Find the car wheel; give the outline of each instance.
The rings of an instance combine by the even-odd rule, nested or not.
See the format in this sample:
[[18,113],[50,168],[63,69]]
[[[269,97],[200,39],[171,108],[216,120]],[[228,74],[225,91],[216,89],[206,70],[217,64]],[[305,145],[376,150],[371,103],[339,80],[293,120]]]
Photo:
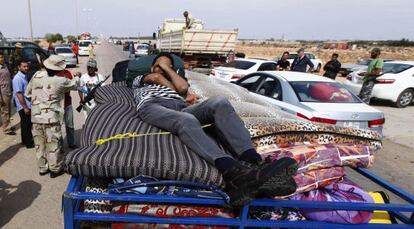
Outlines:
[[320,63],[317,67],[315,72],[320,72],[321,68],[321,67]]
[[396,107],[403,108],[409,105],[413,102],[414,95],[414,91],[411,89],[407,89],[400,93],[400,94],[397,99],[397,102],[395,103]]

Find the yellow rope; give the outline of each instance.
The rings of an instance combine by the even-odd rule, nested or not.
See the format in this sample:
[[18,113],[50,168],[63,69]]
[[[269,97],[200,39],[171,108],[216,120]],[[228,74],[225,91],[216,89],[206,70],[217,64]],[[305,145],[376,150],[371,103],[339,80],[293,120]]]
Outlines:
[[[138,133],[132,132],[120,134],[115,135],[108,138],[98,139],[96,140],[96,144],[98,145],[102,145],[110,141],[116,140],[120,140],[129,138],[140,137],[152,136],[157,135],[167,135],[171,134],[171,132],[165,131],[160,131],[162,132],[152,133]],[[203,125],[202,128],[204,128],[212,126],[212,124],[206,124],[208,125]]]

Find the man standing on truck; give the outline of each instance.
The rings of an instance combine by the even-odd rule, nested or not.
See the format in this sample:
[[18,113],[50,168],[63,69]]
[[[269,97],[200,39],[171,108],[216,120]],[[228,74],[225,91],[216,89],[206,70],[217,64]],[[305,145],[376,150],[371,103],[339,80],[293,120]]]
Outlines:
[[64,113],[63,102],[65,92],[77,89],[79,80],[77,77],[71,80],[64,77],[59,77],[56,75],[65,70],[66,66],[64,57],[57,55],[52,55],[44,61],[45,70],[36,72],[26,89],[25,95],[31,99],[32,107],[31,117],[33,124],[33,130],[34,140],[36,147],[36,156],[39,169],[39,175],[43,176],[50,172],[50,177],[54,178],[64,173],[63,166],[62,136],[61,127]]
[[373,89],[376,81],[376,78],[381,74],[384,64],[384,63],[383,59],[379,58],[381,53],[380,49],[378,48],[374,48],[371,52],[371,56],[372,60],[370,62],[368,66],[367,72],[363,72],[358,74],[358,75],[363,77],[363,84],[359,94],[359,98],[368,105],[370,103],[371,95]]
[[[226,190],[231,198],[231,203],[236,206],[241,206],[253,199],[260,194],[272,196],[284,196],[294,193],[296,189],[296,184],[292,177],[296,173],[297,165],[296,161],[290,158],[285,158],[269,163],[263,163],[261,157],[256,151],[251,141],[250,134],[228,100],[222,96],[213,97],[197,104],[197,96],[188,93],[189,86],[186,78],[178,75],[174,69],[174,58],[168,53],[161,53],[153,60],[150,74],[138,76],[133,83],[134,93],[139,117],[144,121],[159,128],[169,131],[178,136],[185,145],[215,167],[223,174],[223,178],[226,183]],[[235,158],[227,154],[212,140],[206,135],[201,126],[213,123],[214,127],[221,142],[226,142],[230,150],[235,154]],[[238,161],[244,161],[256,165],[253,169],[242,164]]]
[[291,70],[293,71],[300,72],[307,72],[307,67],[309,64],[309,72],[312,72],[314,67],[314,65],[309,58],[305,55],[304,50],[305,52],[304,48],[300,48],[297,52],[298,55],[297,56],[294,60],[291,66]]
[[186,11],[184,11],[183,15],[185,18],[185,29],[191,29],[193,24],[194,24],[194,18]]

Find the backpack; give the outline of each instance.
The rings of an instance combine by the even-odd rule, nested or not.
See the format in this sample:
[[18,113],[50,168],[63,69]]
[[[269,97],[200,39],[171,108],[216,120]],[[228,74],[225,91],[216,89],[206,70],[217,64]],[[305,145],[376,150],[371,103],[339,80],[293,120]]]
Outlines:
[[[151,67],[152,63],[156,56],[157,55],[146,55],[129,61],[127,70],[126,83],[128,87],[132,87],[133,80],[138,76],[150,73],[151,71]],[[184,62],[181,58],[175,55],[172,55],[174,60],[174,65],[173,67],[179,75],[185,78]]]
[[123,81],[125,81],[127,73],[127,71],[129,60],[124,60],[119,62],[115,65],[115,66],[112,71],[112,81],[113,83]]

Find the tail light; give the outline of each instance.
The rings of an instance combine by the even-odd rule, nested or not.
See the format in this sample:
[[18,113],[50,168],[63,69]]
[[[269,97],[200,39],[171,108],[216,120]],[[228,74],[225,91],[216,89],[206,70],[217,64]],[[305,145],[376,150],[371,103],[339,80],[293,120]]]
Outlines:
[[385,122],[385,118],[380,118],[382,119],[379,119],[368,121],[368,124],[369,128],[378,127],[384,124]]
[[237,79],[239,79],[243,77],[245,75],[239,74],[234,74],[231,78],[232,80]]
[[215,69],[211,70],[210,75],[215,76],[215,70],[213,70]]
[[352,76],[351,75],[347,75],[346,78],[347,80],[352,81]]
[[377,79],[376,82],[378,84],[391,84],[396,81],[393,79]]
[[306,119],[310,121],[315,122],[334,125],[338,122],[336,120],[330,119],[325,118],[315,117],[310,118],[300,113],[297,113],[297,115],[298,117]]

